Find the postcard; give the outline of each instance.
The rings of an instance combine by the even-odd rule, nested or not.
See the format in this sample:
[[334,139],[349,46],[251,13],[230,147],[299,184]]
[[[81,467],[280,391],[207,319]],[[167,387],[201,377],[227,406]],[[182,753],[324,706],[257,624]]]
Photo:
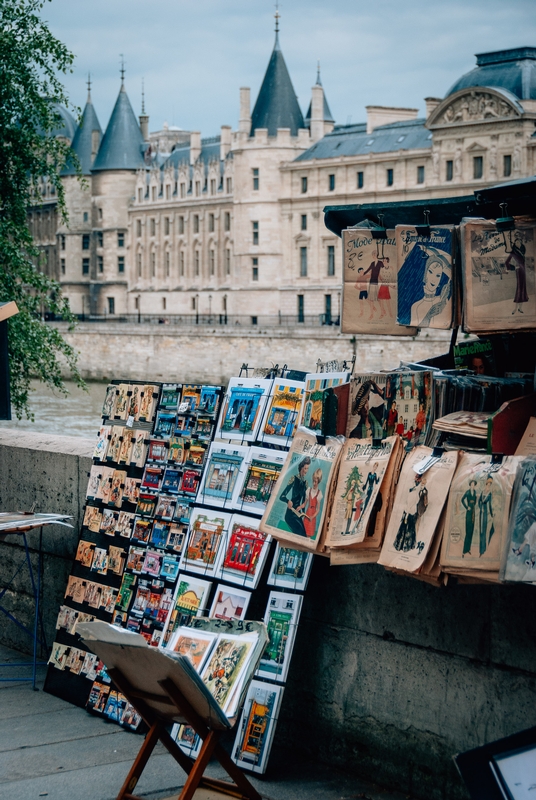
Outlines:
[[77,552],[74,559],[80,562],[82,566],[90,568],[93,561],[93,553],[95,546],[95,544],[91,542],[85,541],[81,539],[78,544]]
[[231,378],[225,395],[217,436],[223,439],[238,439],[244,441],[255,441],[264,412],[267,399],[273,382],[266,379],[240,378]]
[[402,437],[407,450],[424,443],[431,425],[432,411],[432,388],[433,374],[430,370],[367,374],[355,374],[350,383],[350,402],[347,431],[347,438],[364,439],[368,438],[381,439],[397,434]]
[[398,266],[395,230],[387,230],[385,239],[373,239],[370,229],[350,228],[342,232],[344,265],[343,272],[342,328],[343,333],[385,334],[394,335],[416,335],[418,329],[397,325],[397,278]]
[[203,467],[207,450],[207,443],[196,440],[191,440],[185,450],[185,464],[190,465],[195,465],[199,467]]
[[119,452],[118,458],[118,462],[124,464],[130,463],[131,459],[133,443],[133,439],[131,429],[124,427],[123,432],[121,446]]
[[199,408],[201,400],[201,395],[202,385],[196,385],[184,384],[182,390],[182,394],[181,403],[178,409],[180,413],[191,413],[196,412]]
[[175,631],[168,644],[166,650],[171,651],[187,658],[198,673],[200,673],[213,647],[214,643],[218,636],[218,633],[194,629],[189,627],[181,626]]
[[141,397],[141,393],[142,387],[138,384],[131,384],[131,390],[129,396],[128,406],[127,411],[127,421],[130,417],[135,420],[139,412],[140,403]]
[[286,460],[286,454],[271,449],[252,446],[249,450],[248,458],[245,468],[245,473],[241,478],[234,506],[237,510],[247,512],[259,516],[263,515],[275,485]]
[[198,501],[218,506],[231,507],[236,497],[240,487],[239,477],[243,478],[245,464],[249,451],[248,447],[240,445],[227,445],[214,442],[211,444],[203,481],[200,485]]
[[175,723],[172,728],[171,733],[172,738],[186,755],[193,759],[197,758],[201,748],[202,742],[201,738],[196,734],[194,729],[188,725]]
[[157,462],[167,462],[168,456],[168,444],[165,440],[155,439],[151,439],[149,443],[147,458],[148,461]]
[[54,642],[52,646],[51,654],[48,663],[58,669],[62,670],[65,668],[65,664],[67,657],[68,646],[55,642]]
[[238,726],[232,753],[233,759],[238,766],[261,774],[265,772],[272,744],[282,699],[284,687],[259,681],[254,679],[250,684]]
[[313,554],[283,546],[277,542],[276,549],[267,580],[267,584],[279,587],[303,591],[306,589],[313,560]]
[[102,410],[102,417],[109,418],[113,416],[113,411],[115,404],[116,395],[117,391],[117,386],[113,384],[108,384]]
[[[192,497],[192,500],[196,495],[198,490],[200,479],[200,474],[197,470],[188,469],[183,472],[181,481],[180,482],[180,491],[183,493]],[[169,470],[171,476],[169,481],[171,485],[175,485],[175,478],[169,467],[166,470],[166,479]],[[170,490],[167,485],[163,487],[170,492]]]
[[207,609],[209,595],[212,585],[211,581],[203,580],[197,577],[179,573],[170,613],[165,624],[162,641],[166,644],[177,627],[189,617],[202,616]]
[[108,550],[108,570],[119,576],[123,574],[125,563],[125,549],[111,545]]
[[122,426],[114,425],[111,430],[110,438],[107,450],[106,459],[109,462],[119,462],[119,456],[121,449],[124,428]]
[[91,570],[103,575],[107,575],[108,561],[108,551],[103,548],[98,548],[96,547],[94,551],[92,564],[91,566]]
[[141,489],[149,489],[155,491],[159,491],[163,477],[163,471],[161,467],[146,466],[144,472],[141,484]]
[[170,524],[156,519],[153,524],[150,541],[154,546],[164,548],[166,545],[169,535]]
[[139,617],[143,615],[148,605],[150,596],[150,589],[146,581],[139,581],[136,592],[133,604],[130,610],[130,614]]
[[177,553],[182,553],[186,540],[187,542],[188,529],[188,525],[183,523],[173,523],[170,525],[166,547],[172,549]]
[[450,487],[440,561],[442,566],[448,570],[449,566],[498,572],[508,532],[508,521],[514,481],[517,470],[523,459],[518,456],[505,457],[499,462],[491,456],[463,452]]
[[332,502],[332,506],[325,544],[331,547],[347,547],[363,541],[367,535],[369,521],[375,517],[374,511],[379,497],[381,503],[380,488],[397,440],[394,435],[375,445],[371,439],[348,439],[343,446],[339,469]]
[[157,495],[140,492],[136,509],[136,513],[148,517],[153,517],[158,498]]
[[80,674],[85,676],[89,681],[94,681],[96,677],[96,666],[98,662],[98,657],[92,653],[86,652],[80,673]]
[[225,512],[208,510],[196,507],[193,511],[190,523],[188,543],[183,555],[180,569],[203,574],[208,576],[216,575],[225,545],[226,537],[229,527],[231,516]]
[[125,479],[125,483],[123,491],[123,500],[133,504],[137,504],[139,497],[141,479],[128,477]]
[[99,609],[100,608],[103,589],[103,585],[95,582],[87,582],[86,591],[84,601],[86,603],[91,607],[95,609]]
[[115,530],[118,518],[118,513],[110,509],[104,509],[102,515],[100,529],[101,533],[113,536],[115,535]]
[[95,681],[91,689],[88,700],[85,707],[90,711],[102,714],[106,706],[108,696],[111,689],[110,685]]
[[132,437],[131,464],[140,467],[144,466],[146,458],[147,447],[146,442],[146,433],[142,430],[132,430]]
[[219,403],[222,391],[222,386],[202,385],[200,388],[200,397],[197,410],[205,414],[209,414],[214,417],[217,413],[219,408]]
[[223,580],[249,588],[256,588],[260,579],[268,553],[271,537],[259,529],[257,520],[234,513],[231,519],[228,536],[220,567],[217,573]]
[[440,459],[422,474],[414,471],[433,451],[429,448],[420,446],[407,455],[400,474],[390,518],[378,563],[410,572],[418,572],[424,562],[435,535],[436,529],[448,495],[449,489],[458,461],[458,451],[447,451],[442,454]]
[[175,427],[176,415],[165,411],[158,411],[154,431],[154,435],[157,436],[169,437],[174,433]]
[[100,465],[93,465],[91,468],[89,477],[87,491],[85,496],[89,499],[96,499],[99,489],[102,470],[106,469]]
[[101,461],[105,460],[112,429],[112,426],[108,425],[100,427],[93,455],[94,459]]
[[198,416],[195,428],[195,436],[199,439],[210,439],[212,431],[214,424],[214,420],[210,417]]
[[181,471],[173,467],[166,467],[162,482],[162,491],[178,493],[181,482]]
[[78,604],[82,604],[85,600],[85,598],[87,587],[87,581],[79,578],[71,577],[70,580],[67,591],[69,594],[66,593],[66,597],[71,596],[73,601]]
[[[114,608],[116,603],[118,592],[117,590],[110,586],[103,587],[100,609],[105,613],[113,614]],[[121,572],[124,568],[124,557],[121,562],[117,560],[116,564],[121,564]],[[120,572],[116,574],[123,574]]]
[[113,412],[114,419],[126,420],[129,406],[129,399],[130,385],[125,383],[121,383],[117,386],[117,390]]
[[239,699],[235,690],[240,683],[247,669],[255,647],[256,636],[244,635],[220,634],[215,643],[206,665],[201,673],[201,677],[207,688],[225,713],[231,716]]
[[96,534],[100,529],[102,514],[101,510],[95,506],[87,505],[85,511],[83,521],[83,525]]
[[453,254],[455,246],[454,228],[450,227],[432,227],[428,236],[420,236],[414,226],[397,225],[395,231],[398,269],[397,282],[398,291],[397,302],[397,320],[398,324],[425,328],[448,329],[452,326],[455,309],[453,285]]
[[160,408],[176,412],[181,396],[181,384],[176,384],[164,383],[162,387],[162,392],[159,404]]
[[172,521],[177,501],[176,497],[165,495],[159,495],[155,511],[155,516],[164,520]]
[[189,523],[190,518],[192,510],[192,506],[191,502],[189,498],[186,500],[182,498],[178,498],[176,507],[174,512],[173,521],[179,521],[185,523]]
[[117,508],[120,508],[122,504],[124,484],[126,477],[126,471],[122,470],[114,470],[112,477],[110,491],[107,503],[113,505]]
[[136,418],[136,420],[147,423],[152,422],[155,410],[157,405],[159,388],[158,386],[148,384],[143,386],[140,397],[139,412]]
[[124,511],[120,511],[118,515],[115,531],[116,534],[122,536],[126,538],[130,538],[132,533],[132,529],[134,517],[134,514],[129,512]]
[[322,434],[322,427],[325,390],[336,386],[340,386],[348,382],[350,375],[346,372],[328,372],[306,374],[305,389],[299,425],[306,428],[316,434]]
[[288,447],[296,431],[302,406],[305,390],[305,383],[283,379],[276,379],[273,383],[258,437],[261,441]]
[[495,221],[467,220],[460,228],[462,243],[462,267],[464,287],[464,329],[468,332],[496,332],[532,328],[536,326],[535,241],[536,222],[516,220],[514,230],[502,233],[496,229]]
[[150,536],[152,525],[152,520],[138,517],[135,517],[132,538],[133,541],[144,542],[148,542]]
[[223,584],[218,584],[209,617],[222,620],[244,620],[252,593],[239,588],[227,586]]
[[171,436],[166,443],[169,447],[168,454],[168,460],[176,465],[182,464],[185,458],[185,442],[181,437]]
[[162,564],[160,576],[162,579],[174,582],[178,576],[180,560],[179,555],[163,555]]
[[262,656],[256,676],[267,678],[280,682],[285,682],[287,675],[302,604],[302,595],[271,591],[269,597],[264,619],[268,631],[269,639]]
[[120,725],[129,730],[136,731],[142,721],[141,717],[133,706],[127,701],[120,718]]
[[154,551],[147,550],[143,565],[142,572],[150,575],[154,577],[159,577],[162,565],[162,554]]
[[272,493],[260,525],[260,529],[282,541],[293,543],[302,548],[312,550],[318,549],[321,542],[327,503],[342,447],[341,438],[327,437],[324,445],[318,444],[316,436],[299,428],[293,441],[284,466]]
[[108,503],[110,495],[111,489],[112,478],[115,471],[112,467],[99,467],[99,482],[98,489],[95,495],[95,499],[99,499],[103,501],[103,503]]

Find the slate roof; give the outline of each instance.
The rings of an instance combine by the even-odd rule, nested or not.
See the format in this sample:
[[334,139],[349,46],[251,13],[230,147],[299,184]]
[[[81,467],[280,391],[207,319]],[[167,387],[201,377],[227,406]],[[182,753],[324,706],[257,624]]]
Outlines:
[[[93,105],[89,95],[81,120],[80,124],[76,130],[72,141],[71,148],[76,154],[80,163],[82,174],[89,175],[91,171],[92,163],[92,145],[93,131],[97,130],[99,133],[99,144],[102,138],[102,130]],[[62,173],[64,175],[73,175],[77,173],[71,161],[68,161],[66,166]]]
[[279,43],[278,33],[276,33],[275,45],[253,110],[250,135],[254,135],[254,131],[259,128],[268,128],[268,136],[277,136],[277,128],[290,128],[292,136],[296,136],[299,128],[305,128],[304,120]]
[[479,54],[476,56],[477,66],[454,83],[447,93],[446,97],[462,89],[479,86],[484,86],[506,89],[520,99],[536,99],[536,47],[525,47]]
[[143,151],[144,140],[138,123],[127,95],[123,83],[121,88],[92,168],[92,172],[108,170],[134,170],[144,166]]
[[[325,122],[333,122],[335,121],[332,115],[327,101],[325,91],[324,93],[324,97],[323,118]],[[306,127],[310,128],[310,124],[312,109],[312,101],[311,99],[309,106],[305,119],[305,123]],[[322,86],[320,75],[320,68],[318,68],[317,75],[316,85]]]
[[[220,136],[216,136],[201,140],[201,152],[199,158],[206,165],[213,160],[220,160]],[[186,161],[189,163],[190,157],[190,148],[189,144],[176,146],[164,163],[164,167],[168,167],[172,165],[177,168],[180,163]]]
[[366,133],[366,123],[350,125],[336,125],[333,131],[314,144],[306,151],[295,159],[295,161],[307,161],[313,159],[325,159],[345,156],[366,155],[370,153],[383,153],[426,148],[432,148],[432,134],[424,126],[425,118],[392,123],[377,127],[370,133]]
[[53,111],[57,114],[59,118],[54,128],[50,131],[49,135],[53,137],[64,137],[72,141],[76,131],[77,127],[76,121],[69,111],[63,106],[57,103],[52,103]]

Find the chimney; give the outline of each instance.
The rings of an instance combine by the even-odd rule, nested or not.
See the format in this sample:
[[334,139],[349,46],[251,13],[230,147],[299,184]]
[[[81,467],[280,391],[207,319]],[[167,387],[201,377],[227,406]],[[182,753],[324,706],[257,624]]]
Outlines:
[[323,87],[317,84],[312,87],[312,95],[311,112],[310,129],[311,139],[314,143],[324,136],[324,96]]
[[198,131],[192,131],[190,134],[190,165],[194,165],[198,159],[201,153],[201,133]]
[[249,134],[251,129],[250,93],[250,88],[242,87],[240,90],[240,108],[239,131],[244,132]]
[[224,161],[229,152],[231,147],[231,126],[223,125],[221,126],[220,145],[220,160]]
[[413,120],[417,118],[418,109],[393,107],[373,106],[366,106],[367,116],[367,133],[371,133],[375,127],[396,122]]
[[442,102],[442,98],[425,97],[426,111],[426,119],[428,119],[432,113],[438,106]]
[[144,113],[139,116],[139,123],[142,135],[145,142],[149,142],[149,115]]

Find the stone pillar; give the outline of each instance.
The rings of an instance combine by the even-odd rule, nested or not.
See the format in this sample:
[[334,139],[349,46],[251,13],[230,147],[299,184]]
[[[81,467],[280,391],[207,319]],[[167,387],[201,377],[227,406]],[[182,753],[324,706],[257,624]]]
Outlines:
[[239,131],[249,134],[251,127],[250,95],[250,88],[246,87],[242,87],[240,90],[240,108]]

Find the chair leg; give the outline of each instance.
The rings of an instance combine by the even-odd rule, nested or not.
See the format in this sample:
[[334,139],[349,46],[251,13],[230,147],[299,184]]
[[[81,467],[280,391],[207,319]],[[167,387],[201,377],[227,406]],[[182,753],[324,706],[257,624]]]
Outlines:
[[160,737],[161,731],[161,727],[160,723],[156,722],[151,727],[147,734],[144,742],[138,753],[134,762],[116,799],[121,800],[128,797],[133,792],[154,748]]
[[203,776],[205,769],[209,762],[215,747],[217,743],[218,735],[215,731],[210,731],[204,740],[199,754],[189,774],[178,800],[192,800],[195,793]]

